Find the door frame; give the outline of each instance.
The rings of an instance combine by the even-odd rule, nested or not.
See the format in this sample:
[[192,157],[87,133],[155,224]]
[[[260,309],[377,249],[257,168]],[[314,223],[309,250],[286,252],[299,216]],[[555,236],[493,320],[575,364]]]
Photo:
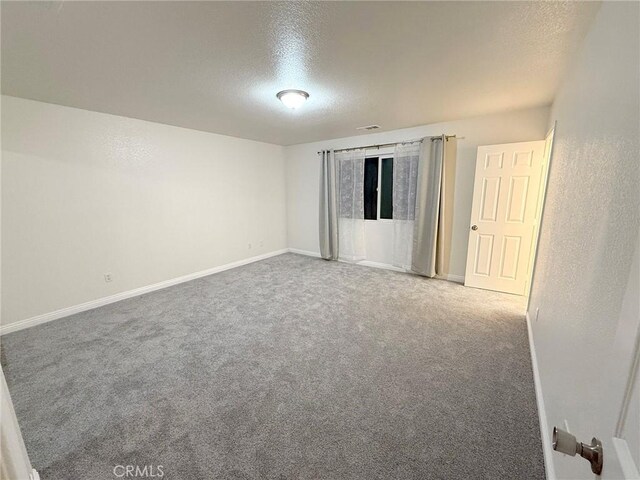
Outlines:
[[3,421],[0,427],[0,477],[5,477],[14,479],[35,480],[39,480],[39,473],[32,467],[20,429],[3,371],[0,365],[0,415]]
[[531,299],[531,294],[538,256],[540,238],[540,234],[542,227],[547,194],[547,190],[549,174],[552,161],[555,143],[555,134],[557,127],[557,121],[554,121],[553,127],[549,130],[545,136],[545,142],[550,141],[550,147],[542,166],[543,170],[540,186],[541,191],[539,196],[538,207],[538,212],[536,230],[534,234],[534,242],[532,247],[533,251],[531,258],[529,269],[528,282],[525,295],[527,300],[526,311],[529,312]]
[[[610,372],[628,371],[626,378],[615,383],[614,389],[622,389],[622,394],[619,399],[617,414],[613,419],[616,423],[610,440],[613,447],[611,454],[615,455],[623,474],[623,478],[634,479],[640,478],[640,466],[637,455],[632,454],[626,439],[626,427],[633,427],[633,423],[627,426],[629,410],[632,402],[639,402],[640,391],[636,390],[637,382],[640,382],[640,312],[638,311],[637,294],[640,284],[639,263],[640,247],[637,243],[619,316],[618,328],[614,342],[614,347],[616,354],[612,356],[608,367]],[[636,450],[640,445],[632,445]],[[608,442],[604,442],[605,448]],[[637,429],[635,433],[640,433]]]

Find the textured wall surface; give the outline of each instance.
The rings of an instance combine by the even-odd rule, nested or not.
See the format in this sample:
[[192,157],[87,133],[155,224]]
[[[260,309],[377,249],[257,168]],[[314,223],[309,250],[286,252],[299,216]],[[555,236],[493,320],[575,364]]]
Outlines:
[[[639,150],[640,111],[639,91],[639,3],[604,3],[586,39],[580,55],[576,58],[552,107],[551,121],[557,121],[557,126],[530,308],[549,429],[567,420],[574,433],[585,440],[596,435],[610,439],[614,420],[619,405],[617,394],[604,383],[609,375],[607,361],[612,351],[633,252],[638,240],[639,216]],[[571,458],[554,455],[555,467],[560,478],[586,478],[588,468]],[[620,365],[614,375],[624,378],[626,366]],[[583,368],[587,361],[593,369]],[[609,461],[609,475],[613,464]]]
[[[4,324],[276,250],[286,247],[284,153],[279,146],[10,97],[3,97],[2,108],[2,311],[2,320]],[[104,283],[104,273],[113,274],[112,283]]]
[[[577,49],[597,8],[596,2],[274,2],[75,2],[2,2],[2,88],[3,94],[285,145],[356,135],[355,127],[377,123],[388,130],[550,104],[561,79],[565,64]],[[276,100],[276,92],[290,88],[304,89],[311,95],[303,108],[293,112]]]
[[[287,218],[289,247],[308,251],[319,252],[318,237],[318,217],[319,159],[317,151],[330,148],[346,148],[372,144],[403,141],[431,135],[456,134],[460,138],[457,143],[457,155],[451,260],[449,274],[464,276],[465,269],[477,149],[478,145],[496,144],[543,139],[547,130],[549,107],[541,107],[410,128],[285,147],[287,178]],[[390,250],[391,244],[380,246]],[[376,154],[378,150],[372,150],[371,154]]]

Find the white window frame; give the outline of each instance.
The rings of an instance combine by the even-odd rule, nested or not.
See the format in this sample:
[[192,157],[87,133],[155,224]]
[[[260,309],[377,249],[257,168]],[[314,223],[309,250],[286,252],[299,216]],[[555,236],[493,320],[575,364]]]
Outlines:
[[394,147],[387,147],[386,148],[376,149],[372,149],[369,151],[365,152],[365,159],[368,158],[378,157],[378,177],[376,189],[377,195],[377,202],[376,219],[365,219],[365,222],[372,222],[393,223],[395,219],[386,219],[380,218],[380,212],[381,198],[380,191],[382,172],[382,160],[389,158],[394,159]]

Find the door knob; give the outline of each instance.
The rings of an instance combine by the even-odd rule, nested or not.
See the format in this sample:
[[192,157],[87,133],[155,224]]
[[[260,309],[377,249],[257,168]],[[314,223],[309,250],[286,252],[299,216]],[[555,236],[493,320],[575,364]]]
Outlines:
[[473,225],[472,224],[471,229],[474,231],[478,230],[478,226],[477,225]]
[[590,445],[577,442],[576,437],[567,432],[554,427],[552,445],[554,450],[572,456],[578,454],[590,462],[592,472],[597,475],[601,474],[603,466],[603,449],[601,441],[594,437]]

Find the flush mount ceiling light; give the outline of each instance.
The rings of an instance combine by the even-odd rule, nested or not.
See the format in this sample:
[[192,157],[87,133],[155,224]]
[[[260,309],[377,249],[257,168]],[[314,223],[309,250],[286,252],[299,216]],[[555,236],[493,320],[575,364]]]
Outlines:
[[309,98],[309,94],[305,91],[292,89],[289,89],[278,92],[276,96],[283,104],[289,108],[294,109],[299,107]]

